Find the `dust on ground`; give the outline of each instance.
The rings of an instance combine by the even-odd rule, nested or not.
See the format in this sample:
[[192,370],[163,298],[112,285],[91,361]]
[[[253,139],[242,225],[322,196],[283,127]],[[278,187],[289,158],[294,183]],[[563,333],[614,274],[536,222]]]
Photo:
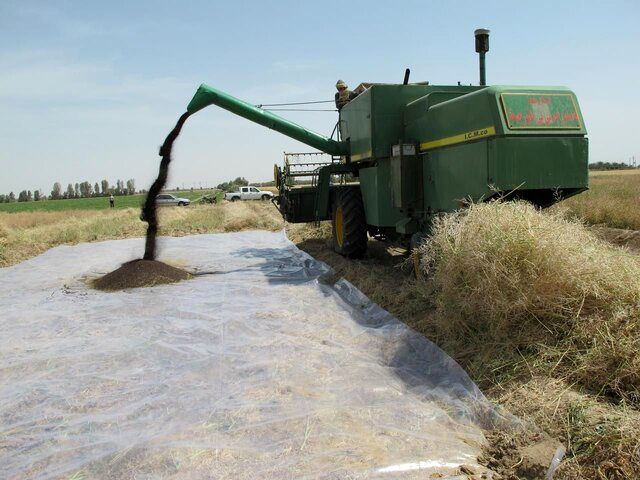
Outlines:
[[185,271],[156,260],[148,260],[141,259],[128,262],[117,269],[93,281],[93,286],[97,289],[107,291],[116,291],[130,288],[149,287],[164,284],[173,283],[191,278],[191,274]]

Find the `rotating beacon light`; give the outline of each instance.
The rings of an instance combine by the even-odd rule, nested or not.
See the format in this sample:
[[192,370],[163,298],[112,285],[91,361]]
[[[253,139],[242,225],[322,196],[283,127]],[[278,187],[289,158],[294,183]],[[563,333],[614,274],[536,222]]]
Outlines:
[[481,28],[475,30],[474,34],[475,36],[475,50],[479,55],[480,83],[481,87],[486,85],[486,83],[485,53],[489,51],[489,36],[490,30]]

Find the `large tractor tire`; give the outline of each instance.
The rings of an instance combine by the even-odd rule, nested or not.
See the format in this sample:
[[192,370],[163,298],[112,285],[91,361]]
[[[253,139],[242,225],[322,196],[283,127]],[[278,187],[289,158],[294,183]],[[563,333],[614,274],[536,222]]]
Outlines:
[[361,258],[366,253],[367,245],[367,227],[364,207],[361,194],[359,188],[341,188],[336,190],[334,198],[333,207],[332,223],[333,227],[333,245],[336,252],[344,256],[351,258]]

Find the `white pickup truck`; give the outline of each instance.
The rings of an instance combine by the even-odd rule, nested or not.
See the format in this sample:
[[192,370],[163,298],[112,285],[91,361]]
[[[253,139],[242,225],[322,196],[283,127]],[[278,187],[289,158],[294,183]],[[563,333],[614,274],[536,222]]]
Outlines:
[[246,200],[270,200],[274,196],[272,192],[259,190],[257,187],[251,186],[244,187],[240,187],[238,191],[230,193],[225,193],[224,198],[229,201]]

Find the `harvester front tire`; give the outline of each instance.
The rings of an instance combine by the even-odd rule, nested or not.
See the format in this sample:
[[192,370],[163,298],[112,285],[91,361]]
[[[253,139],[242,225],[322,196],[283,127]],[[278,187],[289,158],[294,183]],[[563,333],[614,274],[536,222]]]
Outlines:
[[367,247],[367,227],[364,207],[361,194],[359,188],[341,188],[336,190],[333,205],[332,225],[333,229],[333,247],[336,252],[346,257],[353,258],[360,258],[365,255]]

